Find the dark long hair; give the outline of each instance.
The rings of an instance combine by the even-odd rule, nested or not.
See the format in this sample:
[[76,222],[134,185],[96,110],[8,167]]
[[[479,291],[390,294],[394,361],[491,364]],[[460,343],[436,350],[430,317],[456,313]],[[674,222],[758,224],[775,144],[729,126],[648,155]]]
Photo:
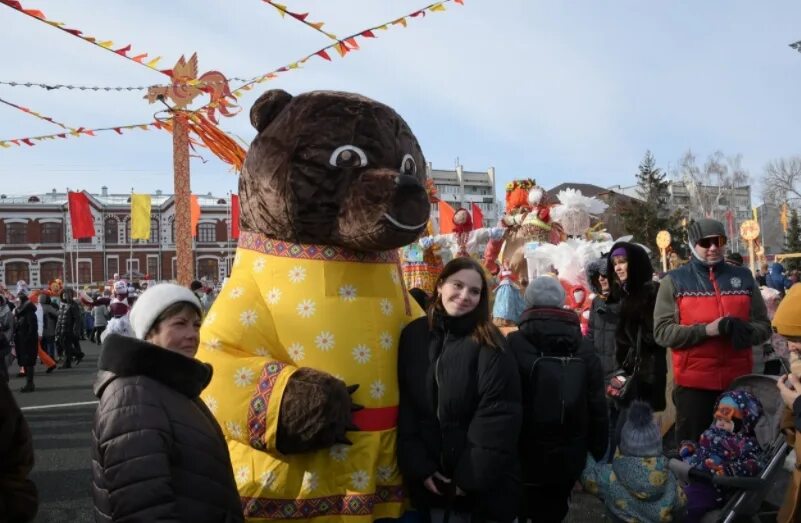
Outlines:
[[489,303],[489,290],[483,267],[474,259],[467,257],[458,257],[446,264],[436,281],[433,294],[427,311],[428,315],[429,327],[433,328],[435,314],[447,315],[442,304],[441,296],[439,289],[450,276],[462,270],[472,270],[478,273],[481,279],[481,291],[479,301],[475,309],[467,314],[474,319],[475,325],[472,336],[481,345],[497,348],[501,346],[502,335],[491,322]]
[[[652,282],[653,272],[653,267],[647,253],[643,247],[637,244],[626,242],[617,242],[612,247],[607,263],[607,274],[609,275],[610,289],[610,301],[614,302],[622,300],[626,296],[638,295],[648,282]],[[626,258],[628,263],[627,270],[627,279],[625,283],[625,288],[618,279],[614,269],[614,258],[611,253],[622,247],[626,252]]]

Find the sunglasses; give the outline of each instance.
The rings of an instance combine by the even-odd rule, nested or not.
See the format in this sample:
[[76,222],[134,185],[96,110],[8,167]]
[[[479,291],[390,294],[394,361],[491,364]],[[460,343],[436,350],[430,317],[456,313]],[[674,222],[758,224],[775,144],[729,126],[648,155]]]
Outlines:
[[702,238],[696,243],[701,247],[707,249],[713,244],[718,247],[723,247],[726,243],[726,237],[716,236],[714,237]]

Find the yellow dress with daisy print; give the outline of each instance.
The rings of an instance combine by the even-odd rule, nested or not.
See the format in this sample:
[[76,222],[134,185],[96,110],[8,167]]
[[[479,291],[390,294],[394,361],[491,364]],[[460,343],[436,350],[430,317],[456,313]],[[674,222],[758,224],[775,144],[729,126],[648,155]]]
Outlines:
[[[201,395],[224,431],[247,521],[275,521],[358,522],[403,515],[405,499],[396,463],[397,379],[397,355],[400,332],[410,321],[424,314],[404,288],[396,251],[357,253],[330,246],[289,243],[242,231],[232,273],[203,323],[198,358],[214,366],[213,380]],[[282,396],[290,376],[300,366],[318,369],[359,387],[352,398],[366,408],[353,418],[362,431],[347,433],[353,446],[337,445],[325,450],[295,455],[281,455],[276,449],[277,422]]]

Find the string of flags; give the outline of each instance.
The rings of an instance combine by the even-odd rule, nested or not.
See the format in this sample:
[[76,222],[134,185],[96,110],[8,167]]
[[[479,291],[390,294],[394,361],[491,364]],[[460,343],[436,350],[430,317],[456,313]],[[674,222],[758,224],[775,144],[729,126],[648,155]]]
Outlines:
[[74,131],[75,129],[57,121],[50,117],[46,116],[22,106],[15,104],[4,99],[0,97],[0,102],[6,105],[19,110],[37,118],[58,126],[66,130],[70,131]]
[[[61,89],[87,91],[144,91],[154,87],[170,87],[171,84],[154,84],[146,86],[93,86],[81,85],[59,84],[51,84],[35,82],[0,81],[0,85],[5,85],[13,87],[34,87],[46,89],[47,91]],[[224,81],[200,81],[192,85],[201,86],[209,86],[218,84],[222,84],[233,81],[246,82],[250,79],[237,77],[229,77]]]
[[124,130],[141,130],[146,131],[151,128],[162,129],[165,125],[161,122],[156,121],[151,123],[138,124],[110,127],[87,129],[80,127],[64,133],[59,133],[47,135],[42,135],[30,137],[0,140],[0,148],[9,148],[13,146],[35,146],[37,142],[52,140],[65,139],[72,137],[89,136],[95,136],[95,133],[102,132],[113,131],[122,136]]
[[278,11],[282,18],[288,15],[306,25],[325,35],[332,40],[337,40],[336,35],[323,30],[324,22],[309,22],[307,19],[310,13],[296,13],[288,10],[287,6],[270,0],[262,0],[263,2],[268,4],[275,8]]
[[111,40],[104,40],[84,34],[81,30],[66,27],[65,23],[48,19],[42,10],[34,9],[28,9],[24,8],[19,0],[0,0],[0,4],[3,4],[24,14],[92,44],[103,49],[107,50],[162,74],[171,75],[171,71],[158,69],[157,65],[161,58],[160,56],[148,60],[148,52],[135,54],[131,53],[133,45],[129,44],[119,47]]

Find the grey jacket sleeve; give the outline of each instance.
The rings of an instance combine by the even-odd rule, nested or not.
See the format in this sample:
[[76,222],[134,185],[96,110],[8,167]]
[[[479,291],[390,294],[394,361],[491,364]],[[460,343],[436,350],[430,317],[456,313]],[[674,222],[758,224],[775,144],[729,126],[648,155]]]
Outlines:
[[658,345],[675,349],[687,348],[696,345],[707,338],[704,324],[689,325],[685,326],[678,323],[678,311],[674,296],[674,288],[671,278],[668,274],[661,280],[654,310],[654,339]]
[[107,399],[104,394],[99,407],[95,423],[95,433],[99,462],[95,466],[100,467],[103,481],[95,487],[108,490],[109,509],[111,513],[105,515],[114,521],[140,521],[179,522],[179,517],[175,505],[175,495],[172,484],[170,452],[173,442],[172,427],[160,398],[141,384],[125,384],[117,390]]
[[755,282],[754,291],[751,297],[750,320],[750,325],[754,328],[751,341],[753,345],[758,345],[768,340],[772,333],[772,329],[771,324],[763,298],[757,284]]

